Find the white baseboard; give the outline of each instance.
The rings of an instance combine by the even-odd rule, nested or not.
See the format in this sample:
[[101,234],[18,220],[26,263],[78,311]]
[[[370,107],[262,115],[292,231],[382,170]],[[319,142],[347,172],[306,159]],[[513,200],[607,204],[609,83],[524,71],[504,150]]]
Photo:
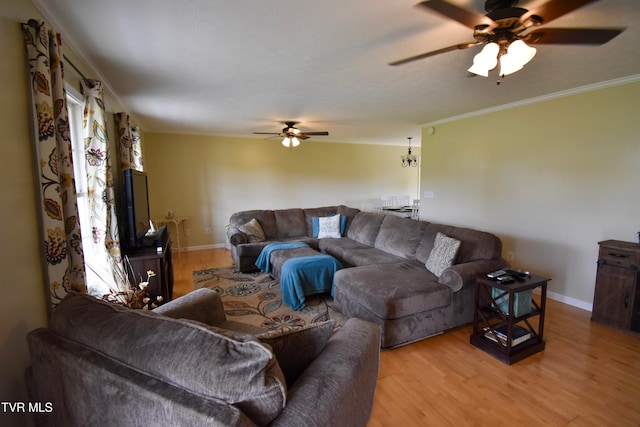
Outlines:
[[560,294],[552,292],[547,292],[547,297],[554,300],[591,312],[593,308],[593,304],[591,303],[580,300]]
[[198,246],[189,246],[181,250],[186,251],[193,251],[211,249],[225,248],[226,247],[224,243],[219,243],[221,244],[202,245]]

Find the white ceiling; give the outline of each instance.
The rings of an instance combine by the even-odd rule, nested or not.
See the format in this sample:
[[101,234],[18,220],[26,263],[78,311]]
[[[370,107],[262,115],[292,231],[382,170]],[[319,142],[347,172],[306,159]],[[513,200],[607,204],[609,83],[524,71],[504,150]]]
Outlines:
[[[280,122],[294,119],[302,131],[330,131],[330,136],[316,136],[304,143],[327,141],[405,145],[410,135],[419,145],[420,125],[441,121],[451,117],[590,85],[640,75],[640,3],[636,0],[599,0],[549,23],[548,28],[627,28],[621,35],[601,47],[537,45],[538,54],[523,70],[507,77],[498,87],[496,71],[487,78],[470,76],[466,71],[480,47],[449,53],[392,68],[388,62],[459,43],[473,41],[471,29],[425,9],[413,7],[417,0],[33,0],[46,19],[61,33],[66,44],[85,60],[146,132],[179,133],[262,138],[251,131],[277,132],[283,127]],[[449,0],[455,4],[484,13],[484,0]],[[521,1],[519,6],[527,8],[542,1]]]

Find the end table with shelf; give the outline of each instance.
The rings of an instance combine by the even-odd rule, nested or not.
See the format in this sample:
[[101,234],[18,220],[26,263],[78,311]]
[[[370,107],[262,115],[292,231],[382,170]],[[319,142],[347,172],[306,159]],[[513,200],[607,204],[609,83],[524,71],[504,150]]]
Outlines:
[[[473,331],[470,339],[470,343],[503,362],[509,365],[545,349],[545,343],[543,337],[547,284],[550,279],[534,275],[525,277],[518,278],[512,283],[506,284],[483,276],[476,279],[475,288]],[[519,342],[516,331],[526,334],[530,337]],[[532,292],[537,288],[541,289],[539,294]]]

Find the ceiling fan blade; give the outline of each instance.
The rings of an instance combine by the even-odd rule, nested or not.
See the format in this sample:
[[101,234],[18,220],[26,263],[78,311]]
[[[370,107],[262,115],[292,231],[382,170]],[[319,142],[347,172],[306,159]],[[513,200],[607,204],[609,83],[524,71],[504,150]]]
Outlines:
[[498,25],[493,20],[480,13],[462,8],[442,0],[426,0],[416,5],[416,7],[422,7],[437,12],[474,30],[478,26],[486,26],[490,28],[494,28]]
[[621,29],[572,29],[550,28],[546,28],[533,31],[522,38],[524,42],[535,44],[578,44],[601,45],[608,42],[624,31]]
[[305,140],[310,138],[310,137],[306,135],[308,134],[302,133],[295,136],[295,137],[301,140]]
[[545,3],[532,10],[530,10],[522,15],[519,22],[526,22],[530,17],[535,16],[542,18],[542,23],[545,24],[557,18],[583,6],[598,0],[550,0]]
[[253,132],[253,134],[270,135],[280,135],[281,133],[277,132],[279,133],[267,132]]
[[466,49],[483,43],[479,42],[469,42],[455,45],[443,48],[411,57],[389,63],[389,65],[394,66],[400,65],[429,57],[448,52],[458,50]]
[[320,131],[322,132],[302,132],[302,134],[307,135],[313,135],[328,136],[329,134],[329,133],[325,131]]

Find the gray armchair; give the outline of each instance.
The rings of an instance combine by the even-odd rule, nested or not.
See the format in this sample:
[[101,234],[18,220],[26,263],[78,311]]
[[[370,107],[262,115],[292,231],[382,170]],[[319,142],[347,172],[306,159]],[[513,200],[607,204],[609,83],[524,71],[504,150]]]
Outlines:
[[[34,330],[27,336],[32,362],[26,374],[30,398],[35,402],[51,402],[52,412],[36,414],[36,424],[45,426],[118,425],[248,426],[261,425],[286,426],[365,426],[371,413],[379,361],[380,331],[377,326],[359,319],[350,319],[334,334],[329,329],[327,345],[293,345],[300,357],[281,357],[282,348],[293,347],[257,339],[244,325],[227,321],[220,298],[213,290],[201,289],[166,304],[151,312],[129,309],[101,301],[86,295],[70,294],[55,309],[48,328]],[[310,346],[317,354],[307,355],[301,354]]]

